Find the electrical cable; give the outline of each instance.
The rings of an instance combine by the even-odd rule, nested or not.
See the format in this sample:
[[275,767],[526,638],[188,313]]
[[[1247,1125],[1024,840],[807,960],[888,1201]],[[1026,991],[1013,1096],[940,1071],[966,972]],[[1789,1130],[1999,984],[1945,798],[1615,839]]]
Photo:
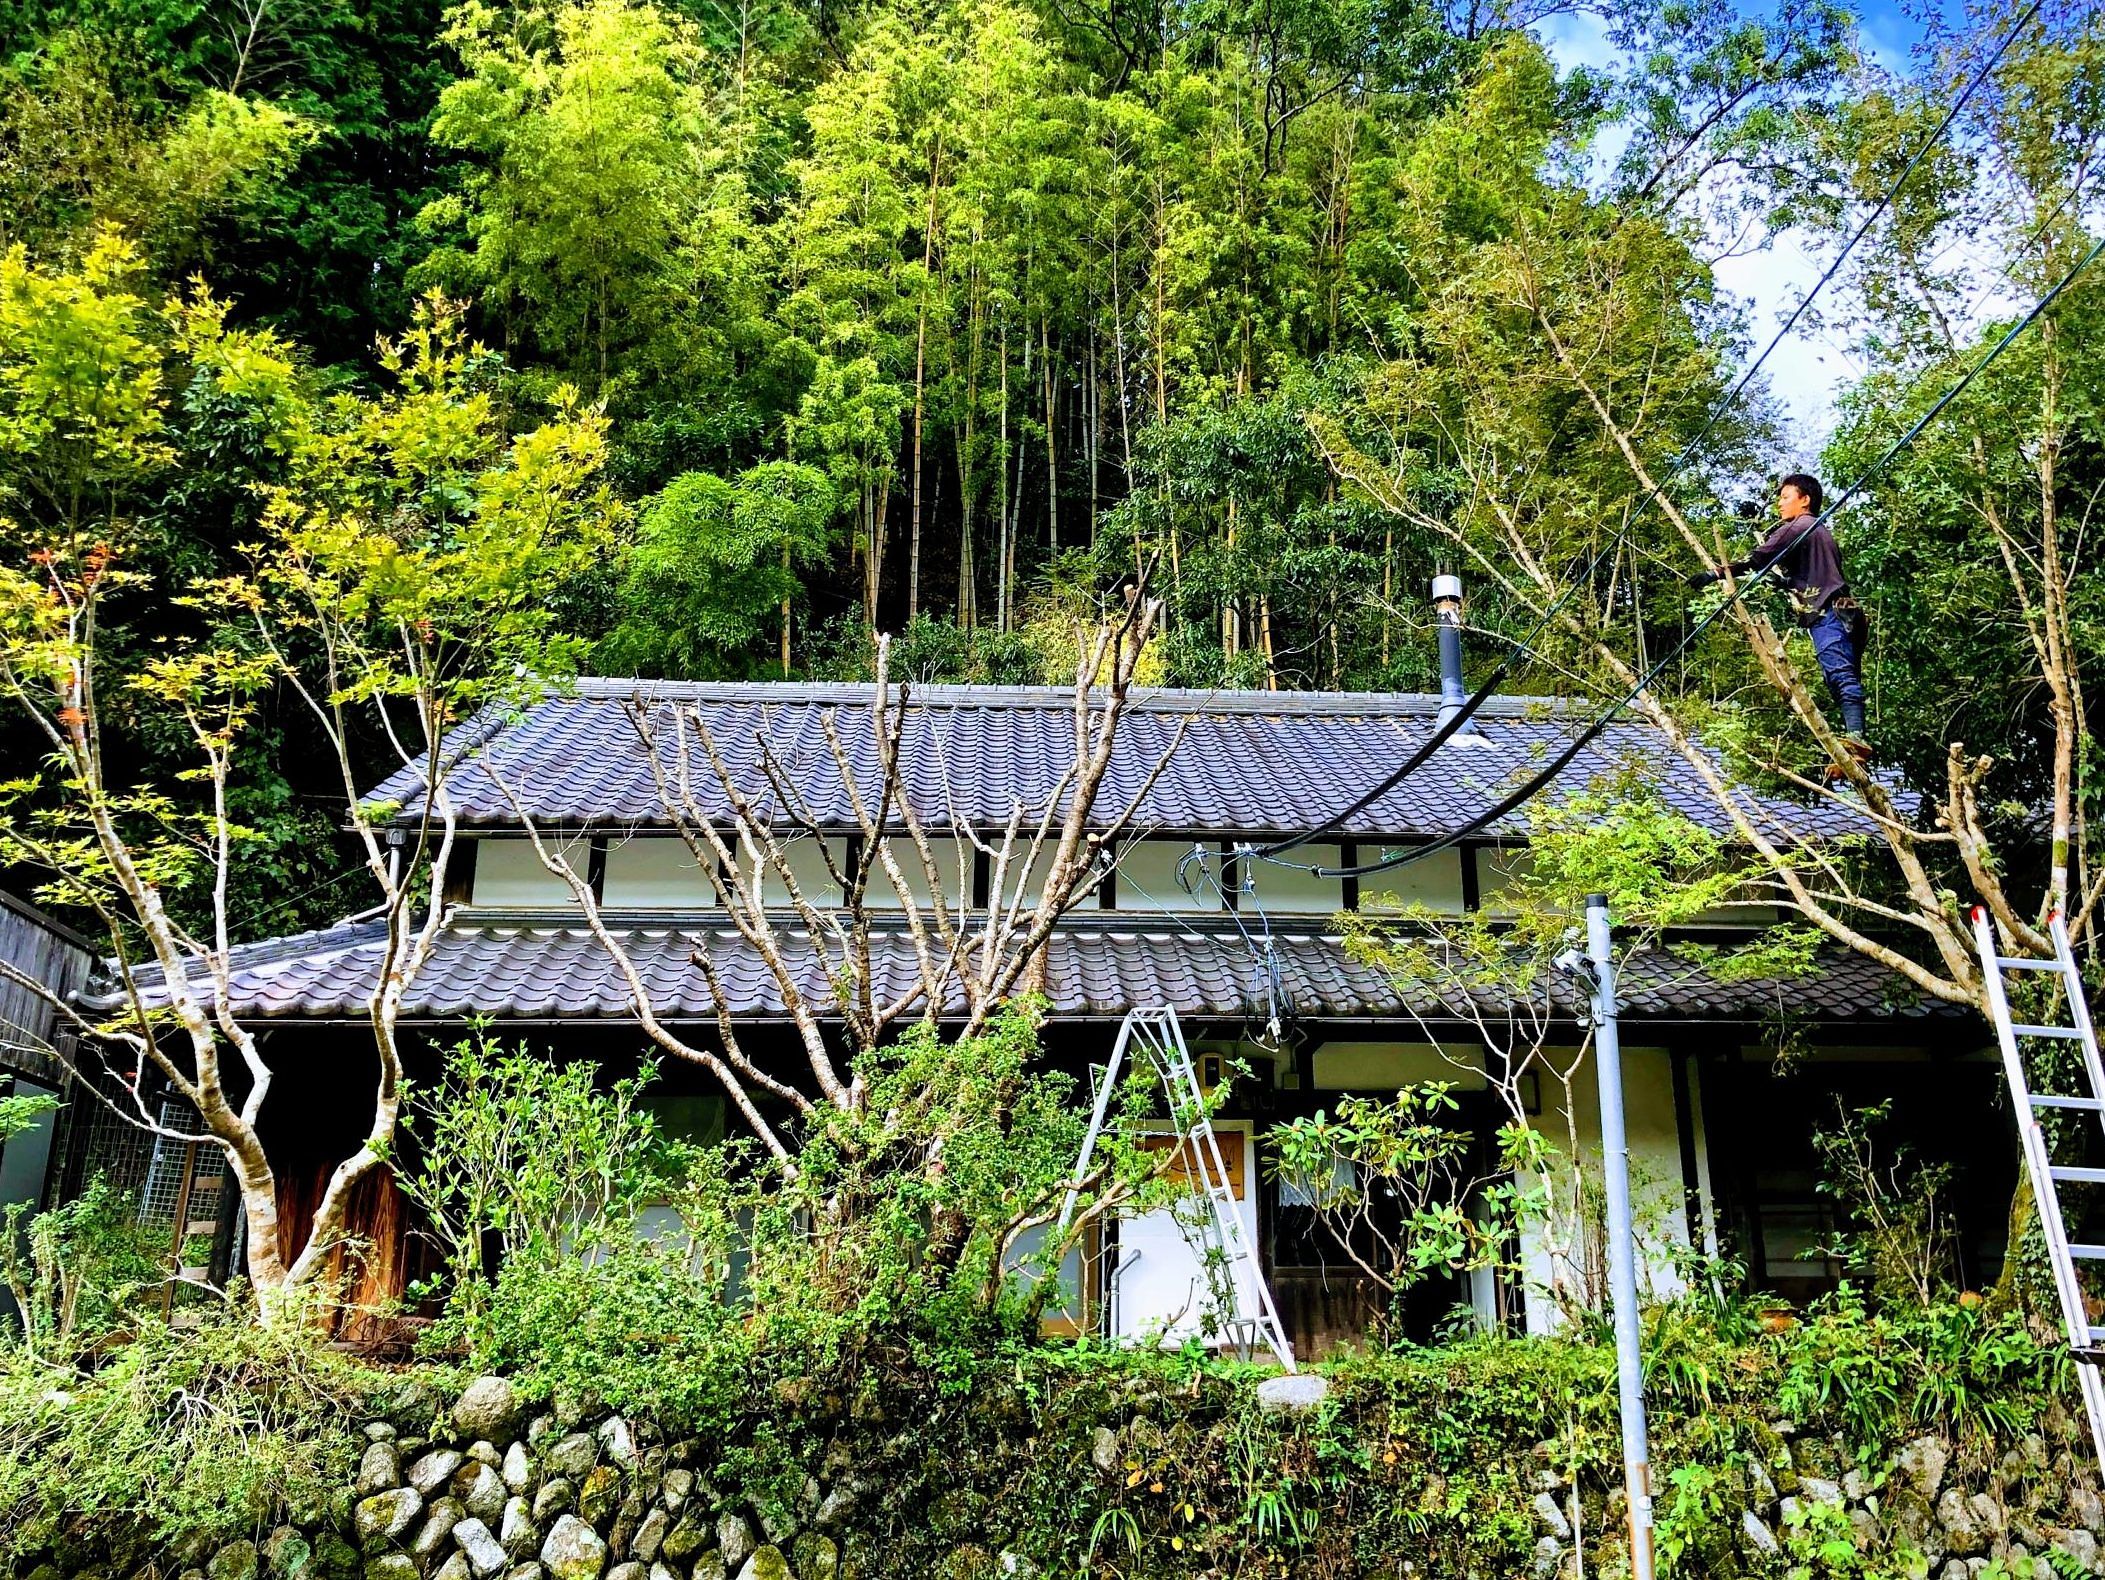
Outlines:
[[1812,519],[1763,566],[1744,580],[1736,580],[1728,595],[1693,624],[1687,633],[1541,771],[1470,822],[1428,843],[1376,862],[1344,867],[1317,867],[1312,870],[1321,877],[1360,877],[1397,869],[1429,858],[1476,836],[1544,789],[1637,697],[1645,692],[1672,661],[1768,576],[1811,532],[1831,518],[1922,434],[1925,429],[2042,314],[2092,262],[2105,252],[2105,239],[2099,241],[1982,357],[1828,507]]
[[1622,547],[1647,507],[1690,465],[1697,449],[1825,288],[1831,283],[1856,246],[1893,202],[2011,45],[2042,8],[2044,0],[2032,1],[1827,267],[1763,349],[1724,396],[1712,404],[1701,428],[1681,449],[1655,488],[1647,492],[1612,539],[1552,601],[1519,643],[1511,646],[1477,690],[1394,770],[1356,800],[1311,829],[1251,850],[1255,858],[1271,860],[1336,830],[1401,784],[1465,727],[1582,587],[1589,586],[1603,565]]
[[[1223,911],[1196,913],[1210,915],[1226,914],[1234,921],[1246,951],[1266,972],[1266,995],[1272,1023],[1279,1023],[1291,1008],[1272,939],[1269,917],[1259,905],[1259,913],[1265,925],[1262,949],[1242,924],[1239,912],[1227,902],[1225,887],[1215,877],[1214,884],[1221,895]],[[1168,904],[1113,863],[1113,870],[1120,872],[1121,888],[1129,887],[1195,941],[1211,946],[1224,941],[1225,935],[1218,932],[1204,932],[1190,924],[1181,910]],[[1212,853],[1199,846],[1181,856],[1173,873],[1178,887],[1189,896],[1201,897],[1185,875],[1188,867],[1196,860],[1203,875],[1213,876],[1205,861]]]

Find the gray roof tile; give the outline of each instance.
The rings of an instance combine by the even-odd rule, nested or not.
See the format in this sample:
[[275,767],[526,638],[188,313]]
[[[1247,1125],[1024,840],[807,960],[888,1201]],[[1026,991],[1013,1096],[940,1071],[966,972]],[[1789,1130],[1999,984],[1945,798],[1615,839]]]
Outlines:
[[[516,823],[520,810],[550,825],[650,826],[668,822],[635,722],[638,705],[663,724],[677,707],[699,714],[743,792],[771,808],[775,801],[759,766],[761,740],[785,764],[822,825],[848,829],[856,820],[822,730],[822,715],[831,709],[856,773],[866,787],[877,780],[868,685],[698,684],[590,678],[509,720],[492,715],[468,728],[449,784],[460,818],[471,827]],[[1140,827],[1167,831],[1267,834],[1307,829],[1383,778],[1434,728],[1440,700],[1428,695],[1181,691],[1137,693],[1097,806],[1105,819],[1123,810],[1167,752],[1170,762],[1141,805]],[[1041,808],[1073,754],[1072,694],[1063,688],[928,687],[916,690],[902,752],[911,799],[923,822],[1000,825],[1017,803]],[[1497,698],[1479,715],[1477,742],[1451,745],[1347,826],[1347,837],[1406,840],[1444,834],[1487,808],[1563,747],[1591,716],[1590,707],[1547,699]],[[1728,825],[1711,796],[1650,726],[1623,719],[1613,724],[1563,773],[1558,790],[1576,793],[1608,774],[1635,769],[1692,819],[1721,833]],[[1870,831],[1866,818],[1847,807],[1749,795],[1746,804],[1774,827],[1818,836]],[[729,816],[720,787],[698,751],[691,772],[697,799],[709,817]],[[371,799],[417,805],[419,773],[408,769],[374,788]],[[1516,811],[1493,828],[1507,837],[1525,834],[1526,813]]]
[[[1339,940],[1312,929],[1274,933],[1270,960],[1226,919],[1174,923],[1074,919],[1049,945],[1047,991],[1056,1017],[1113,1018],[1133,1007],[1171,1004],[1188,1016],[1218,1018],[1261,1012],[1273,970],[1287,1010],[1303,1019],[1452,1017],[1465,1008],[1450,985],[1394,983],[1384,972],[1348,958]],[[472,1015],[579,1021],[631,1018],[626,988],[600,943],[583,927],[485,915],[448,925],[404,1005],[409,1020],[455,1019]],[[1833,951],[1816,977],[1787,981],[1725,982],[1663,950],[1634,955],[1622,969],[1623,1008],[1632,1021],[1758,1023],[1786,1013],[1828,1024],[1964,1021],[1966,1012],[1918,997],[1896,976],[1857,954]],[[379,923],[350,925],[238,949],[233,964],[235,1010],[244,1018],[362,1019],[383,937]],[[782,1014],[780,990],[764,961],[732,929],[666,925],[654,919],[619,929],[661,1018],[703,1021],[714,1014],[702,973],[691,958],[698,940],[707,944],[737,1015],[761,1020]],[[915,980],[910,944],[901,932],[879,932],[873,960],[882,991],[896,995]],[[823,1001],[822,970],[804,935],[791,934],[790,945],[805,992]],[[1577,1012],[1581,989],[1561,979],[1552,986],[1559,1013]]]

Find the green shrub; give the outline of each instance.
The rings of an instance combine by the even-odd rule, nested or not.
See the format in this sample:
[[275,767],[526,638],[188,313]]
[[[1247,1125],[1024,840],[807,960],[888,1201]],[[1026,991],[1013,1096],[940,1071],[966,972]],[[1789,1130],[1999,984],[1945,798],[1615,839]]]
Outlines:
[[605,1243],[592,1258],[550,1265],[525,1261],[505,1267],[493,1281],[470,1355],[476,1369],[514,1373],[529,1394],[598,1401],[623,1412],[640,1413],[690,1429],[724,1429],[741,1403],[749,1400],[756,1360],[747,1323],[725,1302],[720,1284],[699,1275],[688,1248],[631,1235]]
[[97,1175],[77,1199],[31,1217],[27,1204],[12,1204],[0,1218],[0,1275],[13,1299],[17,1321],[12,1337],[33,1356],[61,1364],[98,1347],[126,1331],[154,1308],[153,1294],[161,1289],[171,1272],[171,1232],[140,1225],[136,1199]]
[[0,1358],[0,1566],[9,1566],[47,1544],[63,1529],[69,1542],[145,1543],[153,1547],[243,1535],[284,1508],[318,1510],[329,1493],[347,1485],[361,1445],[344,1423],[379,1379],[355,1362],[320,1345],[314,1323],[290,1319],[265,1327],[231,1304],[185,1331],[149,1322],[91,1372],[48,1364],[17,1348]]
[[1030,1333],[1059,1286],[1052,1275],[1087,1215],[1117,1203],[1135,1211],[1170,1199],[1163,1154],[1143,1145],[1153,1074],[1136,1068],[1099,1141],[1070,1226],[1053,1229],[1070,1187],[1084,1127],[1071,1076],[1039,1069],[1036,1008],[1022,1003],[964,1039],[922,1022],[853,1061],[858,1105],[821,1104],[807,1116],[792,1160],[773,1160],[746,1138],[699,1147],[666,1143],[640,1098],[654,1070],[600,1091],[589,1064],[564,1065],[470,1038],[450,1054],[445,1081],[420,1102],[411,1122],[424,1159],[403,1187],[423,1208],[446,1255],[431,1347],[465,1353],[477,1367],[519,1368],[530,1388],[587,1388],[601,1398],[683,1420],[716,1410],[716,1373],[758,1364],[784,1377],[831,1374],[870,1349],[902,1349],[939,1374],[969,1374],[978,1357]]
[[2067,1389],[2069,1358],[2064,1348],[2040,1344],[2015,1314],[1994,1312],[1984,1305],[1956,1303],[1876,1309],[1846,1283],[1774,1342],[1779,1368],[1777,1406],[1794,1419],[1832,1421],[1866,1454],[1898,1434],[1914,1431],[2019,1433],[2033,1426],[2048,1400]]

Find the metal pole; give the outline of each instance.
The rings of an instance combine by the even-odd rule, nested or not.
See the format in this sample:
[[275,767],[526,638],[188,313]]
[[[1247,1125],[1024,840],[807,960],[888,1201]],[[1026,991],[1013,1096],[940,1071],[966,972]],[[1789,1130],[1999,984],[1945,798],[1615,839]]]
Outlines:
[[1610,1285],[1618,1368],[1619,1396],[1633,1580],[1653,1580],[1655,1570],[1651,1484],[1642,1383],[1641,1337],[1634,1264],[1634,1239],[1610,923],[1606,896],[1594,893],[1586,903],[1588,948],[1595,984],[1594,1021],[1600,1104]]

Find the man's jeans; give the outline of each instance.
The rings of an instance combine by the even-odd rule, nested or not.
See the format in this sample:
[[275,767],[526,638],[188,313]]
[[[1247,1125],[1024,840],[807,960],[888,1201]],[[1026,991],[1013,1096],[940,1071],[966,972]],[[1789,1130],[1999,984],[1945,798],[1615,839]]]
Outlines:
[[1866,696],[1861,677],[1861,663],[1867,627],[1862,611],[1829,609],[1815,618],[1807,627],[1824,677],[1840,709],[1846,733],[1861,737],[1865,727]]

